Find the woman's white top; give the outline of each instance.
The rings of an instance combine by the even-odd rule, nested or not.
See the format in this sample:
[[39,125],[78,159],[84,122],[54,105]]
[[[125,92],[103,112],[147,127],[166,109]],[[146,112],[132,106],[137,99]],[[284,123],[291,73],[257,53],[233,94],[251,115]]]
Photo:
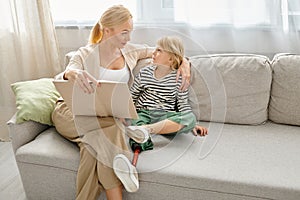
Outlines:
[[128,82],[130,78],[130,72],[126,64],[126,62],[124,66],[124,67],[120,69],[116,70],[108,69],[100,66],[100,75],[99,79],[102,80],[118,82],[121,82],[128,83]]

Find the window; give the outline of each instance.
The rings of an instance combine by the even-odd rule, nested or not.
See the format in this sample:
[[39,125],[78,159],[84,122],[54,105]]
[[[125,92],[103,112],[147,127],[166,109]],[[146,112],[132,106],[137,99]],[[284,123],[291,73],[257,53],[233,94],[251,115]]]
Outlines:
[[218,27],[227,26],[239,28],[247,27],[266,27],[268,28],[279,27],[286,31],[290,29],[300,29],[300,0],[208,0],[134,0],[87,0],[83,1],[63,0],[50,0],[53,16],[56,25],[71,26],[86,25],[91,26],[98,20],[103,11],[112,5],[117,4],[122,4],[128,8],[133,15],[133,19],[136,24],[153,24],[157,25],[169,23],[176,24],[188,24],[195,27]]
[[203,27],[208,26],[226,26],[228,25],[236,27],[246,27],[256,25],[254,26],[261,25],[259,26],[269,25],[273,23],[270,10],[271,9],[270,4],[272,4],[273,0],[264,0],[266,1],[258,0],[221,0],[209,0],[211,1],[203,0],[184,0],[186,1],[178,0],[174,0],[175,14],[175,21],[180,21],[188,23],[193,26]]
[[[11,16],[10,10],[11,8],[11,4],[10,6],[9,1],[2,1],[1,3],[1,7],[0,18],[3,19],[3,20],[1,20],[0,32],[1,30],[4,30],[13,31],[13,27],[14,28],[11,20],[4,20],[5,19],[9,19]],[[1,32],[0,33],[1,35]]]
[[66,0],[50,0],[50,4],[55,25],[69,26],[80,25],[94,25],[101,15],[106,9],[112,5],[122,4],[128,8],[131,12],[135,20],[136,19],[137,1],[133,0],[86,0],[82,1]]
[[284,32],[288,32],[290,30],[300,30],[300,4],[299,0],[281,0],[281,6],[282,24]]

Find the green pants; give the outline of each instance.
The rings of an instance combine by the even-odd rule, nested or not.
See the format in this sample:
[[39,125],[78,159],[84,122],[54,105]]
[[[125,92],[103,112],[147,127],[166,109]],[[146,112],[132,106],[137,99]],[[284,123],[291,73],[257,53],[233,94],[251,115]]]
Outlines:
[[[141,110],[137,111],[138,115],[138,119],[134,120],[132,120],[132,125],[139,126],[147,124],[151,124],[168,119],[169,120],[182,125],[184,126],[182,129],[177,132],[171,133],[169,134],[174,134],[187,133],[193,129],[195,125],[196,121],[195,115],[191,112],[177,112],[173,111],[153,110]],[[153,149],[153,144],[150,137],[148,141],[142,144],[139,144],[142,150],[148,150]],[[131,139],[130,138],[130,142],[131,148],[136,142]]]

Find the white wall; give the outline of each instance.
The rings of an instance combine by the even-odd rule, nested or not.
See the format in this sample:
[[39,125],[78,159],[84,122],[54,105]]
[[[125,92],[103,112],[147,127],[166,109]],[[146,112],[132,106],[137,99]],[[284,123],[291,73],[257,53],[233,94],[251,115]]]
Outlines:
[[[151,46],[155,46],[156,40],[163,35],[178,35],[183,39],[186,50],[186,55],[189,56],[200,54],[215,53],[249,53],[266,55],[272,59],[273,55],[277,53],[296,53],[300,54],[299,35],[293,37],[285,35],[280,31],[275,33],[269,30],[249,30],[245,29],[235,30],[228,28],[209,28],[197,30],[181,25],[177,25],[171,26],[167,24],[158,26],[150,25],[137,24],[131,36],[131,42],[138,43],[145,43]],[[64,55],[68,52],[76,49],[83,45],[87,44],[90,28],[67,27],[69,28],[58,27],[57,30],[57,35],[60,47],[61,63],[63,64]]]

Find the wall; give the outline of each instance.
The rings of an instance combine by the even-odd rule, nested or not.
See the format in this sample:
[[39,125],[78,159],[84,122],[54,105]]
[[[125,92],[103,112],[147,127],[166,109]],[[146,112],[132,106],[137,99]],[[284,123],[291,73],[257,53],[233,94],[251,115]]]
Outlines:
[[[290,53],[300,53],[299,35],[286,35],[280,31],[276,30],[259,29],[255,30],[243,29],[233,29],[229,27],[213,28],[204,28],[199,30],[187,27],[183,25],[177,25],[171,26],[167,24],[158,26],[151,25],[136,24],[131,36],[131,42],[138,43],[145,43],[151,46],[155,46],[155,43],[158,38],[164,35],[178,35],[182,37],[186,47],[186,55],[189,56],[200,54],[215,53],[245,53],[260,54],[268,56],[271,60],[275,53],[289,52]],[[61,63],[63,66],[64,55],[68,52],[74,50],[87,43],[90,29],[90,27],[79,28],[77,27],[70,27],[66,28],[62,27],[57,27],[57,37],[59,42],[61,59]]]

